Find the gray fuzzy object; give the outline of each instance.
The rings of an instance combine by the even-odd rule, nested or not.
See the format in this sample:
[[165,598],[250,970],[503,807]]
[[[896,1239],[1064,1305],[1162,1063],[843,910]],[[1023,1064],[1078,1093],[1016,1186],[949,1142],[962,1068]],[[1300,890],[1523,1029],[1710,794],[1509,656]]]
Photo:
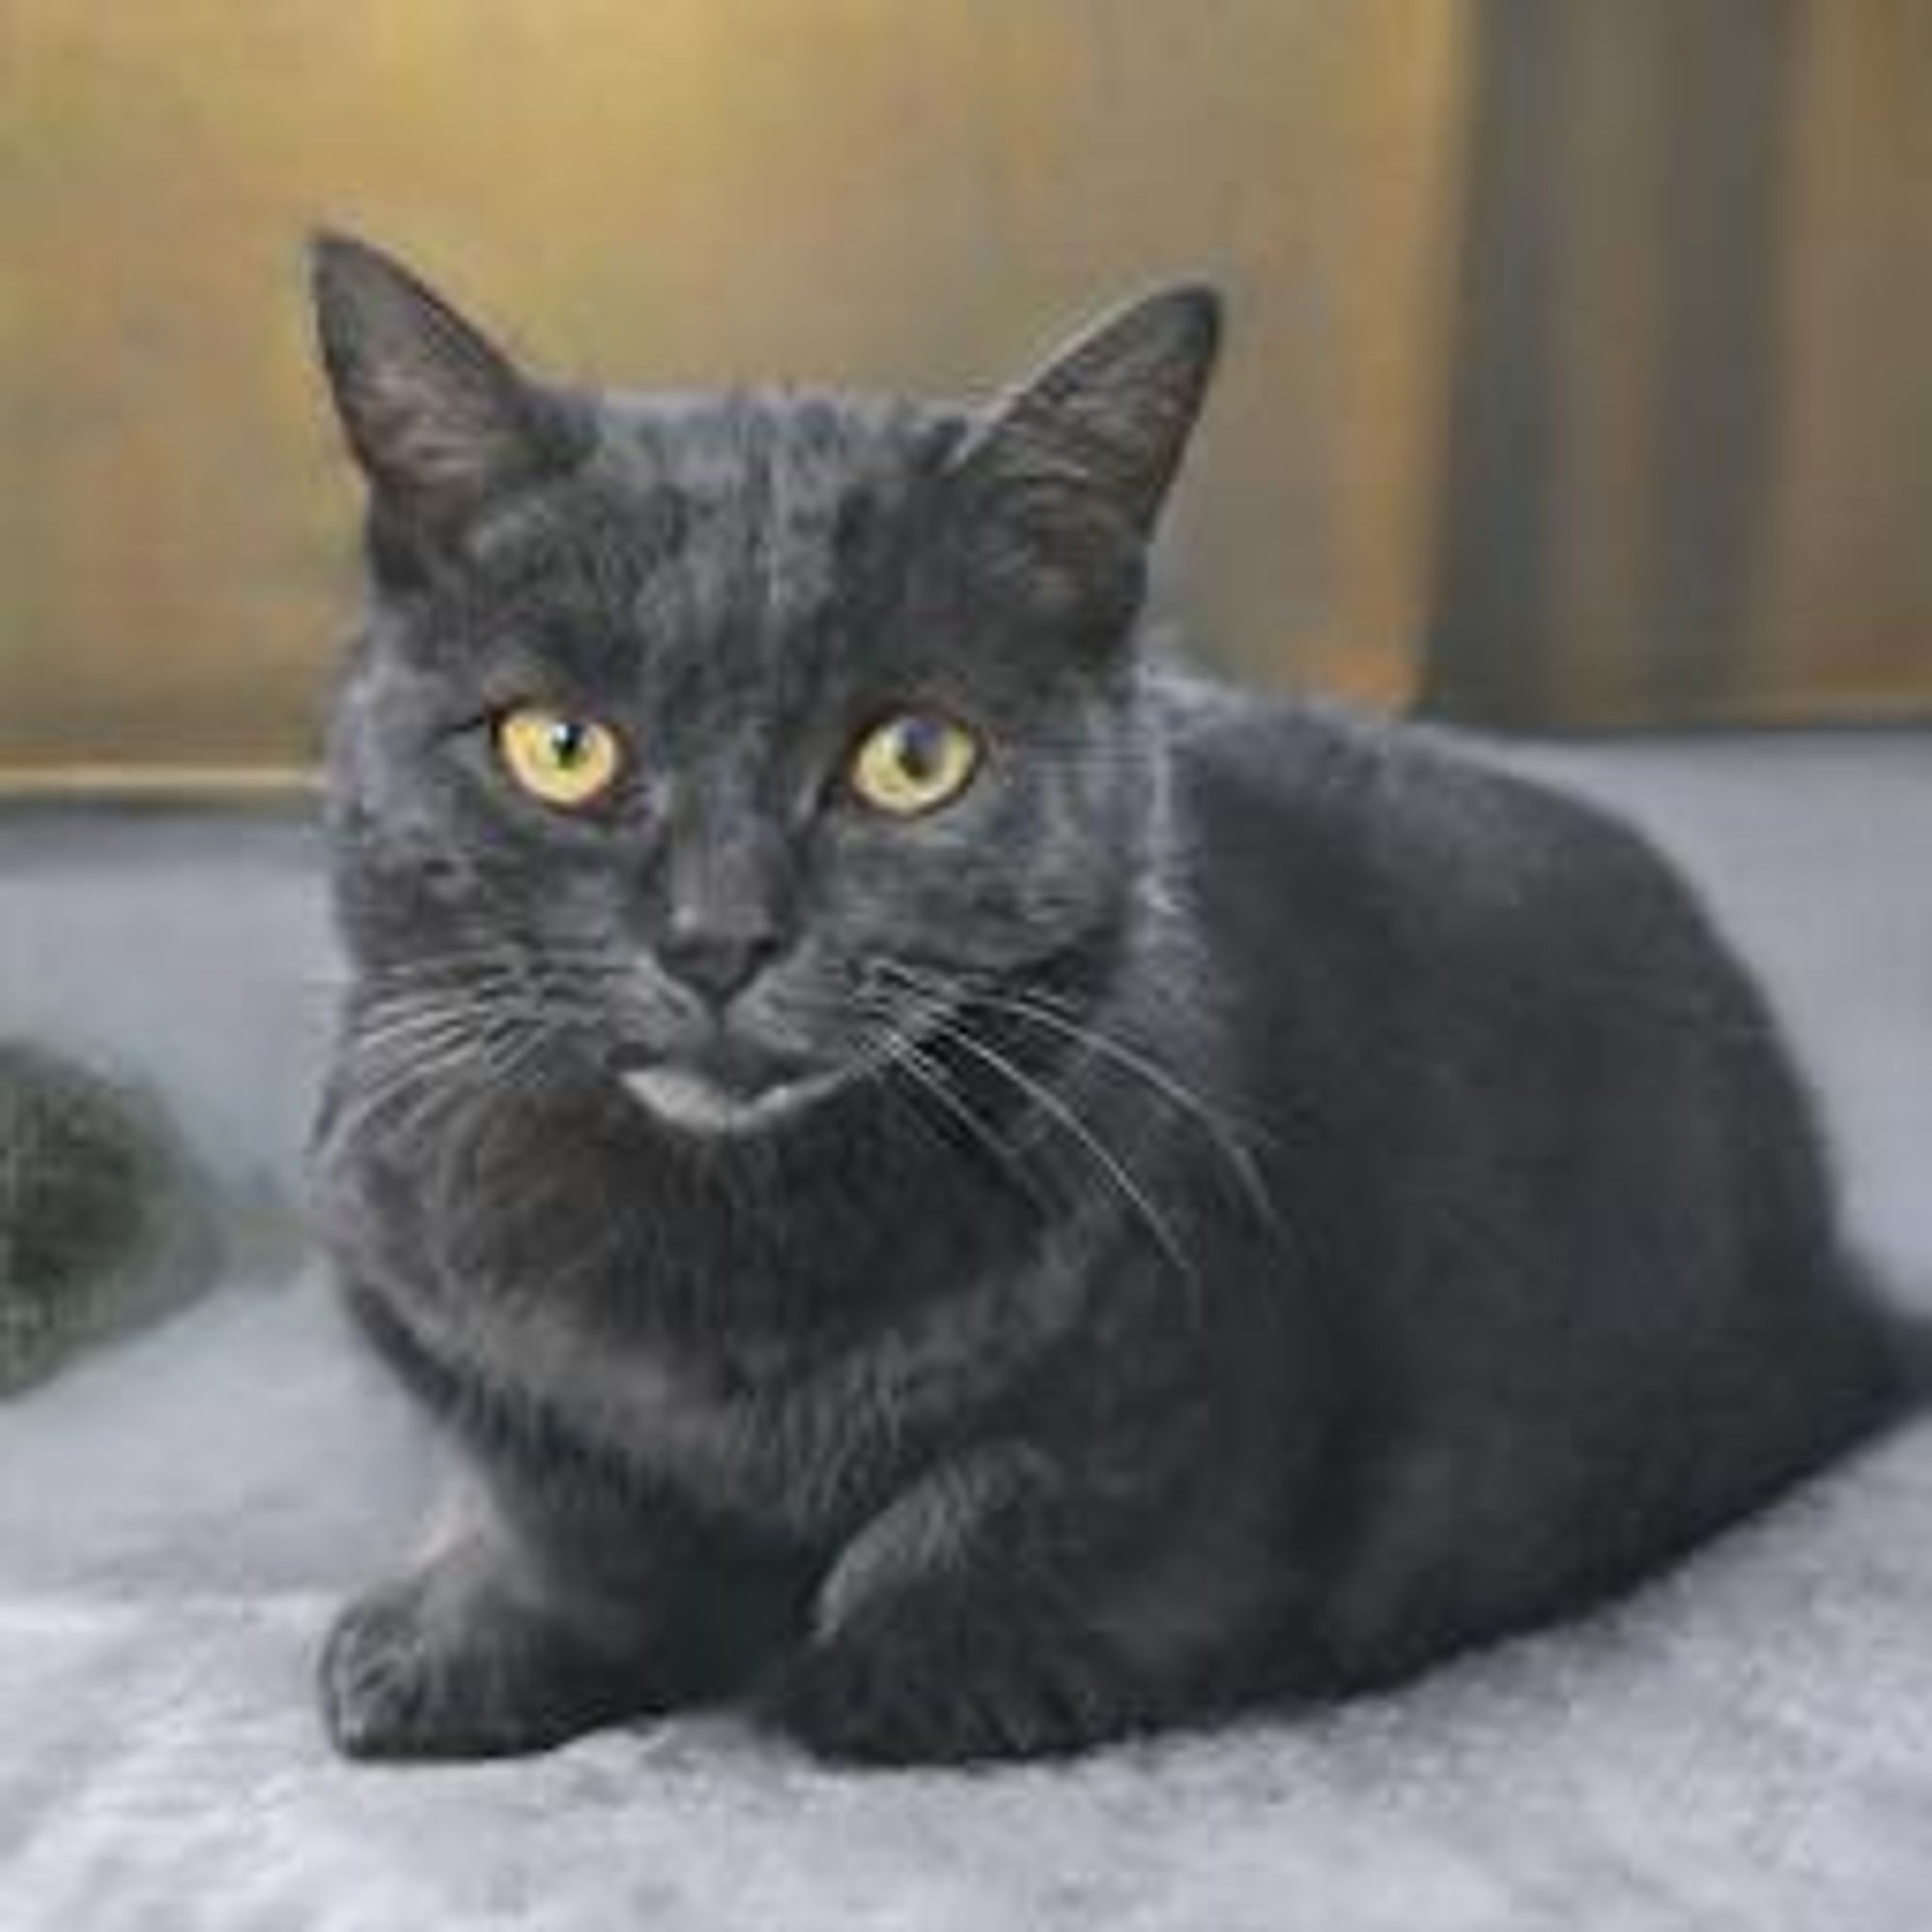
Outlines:
[[90,1343],[138,1325],[185,1303],[217,1278],[221,1248],[210,1183],[160,1103],[151,1094],[37,1046],[0,1040],[0,1397],[43,1381]]

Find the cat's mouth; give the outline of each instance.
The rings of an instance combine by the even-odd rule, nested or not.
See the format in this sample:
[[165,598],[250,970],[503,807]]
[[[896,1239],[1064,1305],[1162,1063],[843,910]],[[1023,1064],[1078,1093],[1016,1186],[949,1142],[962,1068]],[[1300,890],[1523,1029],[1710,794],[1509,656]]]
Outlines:
[[759,1130],[800,1110],[840,1084],[842,1070],[761,1065],[739,1059],[714,1056],[703,1060],[657,1060],[619,1067],[617,1076],[626,1093],[661,1122],[687,1134],[731,1135]]
[[775,1083],[749,1094],[723,1086],[699,1070],[665,1065],[629,1069],[619,1077],[627,1093],[663,1122],[687,1133],[738,1134],[761,1128],[808,1104],[837,1083],[837,1074],[822,1073]]

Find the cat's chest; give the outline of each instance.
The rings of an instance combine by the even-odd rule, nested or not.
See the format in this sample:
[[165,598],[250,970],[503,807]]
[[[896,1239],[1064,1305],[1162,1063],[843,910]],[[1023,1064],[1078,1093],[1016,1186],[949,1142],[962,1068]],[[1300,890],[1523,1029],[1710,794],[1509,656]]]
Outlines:
[[889,1486],[897,1461],[881,1409],[850,1364],[810,1363],[802,1354],[774,1348],[726,1360],[633,1336],[616,1336],[539,1303],[519,1307],[484,1306],[459,1298],[412,1293],[393,1304],[415,1343],[487,1408],[502,1412],[514,1433],[520,1415],[541,1421],[540,1435],[568,1441],[704,1511],[792,1534],[814,1535],[864,1513]]
[[[1082,1324],[1094,1276],[1058,1249],[1006,1247],[990,1257],[901,1230],[876,1200],[845,1208],[850,1225],[827,1226],[769,1200],[752,1231],[654,1194],[648,1173],[617,1173],[590,1143],[568,1164],[525,1163],[550,1179],[542,1189],[426,1188],[409,1165],[349,1143],[333,1172],[346,1211],[332,1217],[347,1275],[374,1294],[443,1382],[454,1412],[500,1418],[504,1435],[562,1439],[704,1511],[796,1536],[839,1533],[879,1506],[935,1454],[993,1424]],[[784,1307],[822,1311],[794,1329],[771,1311]]]
[[396,1285],[384,1298],[412,1340],[473,1402],[504,1411],[514,1432],[519,1414],[702,1511],[788,1536],[845,1534],[948,1446],[976,1435],[1018,1403],[1081,1320],[1088,1289],[1076,1276],[1052,1274],[971,1283],[897,1319],[872,1324],[836,1348],[772,1342],[699,1352],[595,1327],[540,1299],[495,1302],[417,1285]]

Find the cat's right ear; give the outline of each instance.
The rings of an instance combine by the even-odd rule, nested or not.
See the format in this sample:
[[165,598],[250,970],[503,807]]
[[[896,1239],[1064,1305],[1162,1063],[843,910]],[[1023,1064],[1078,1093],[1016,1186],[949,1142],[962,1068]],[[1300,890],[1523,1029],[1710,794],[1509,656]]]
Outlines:
[[354,238],[322,232],[310,242],[311,278],[321,355],[348,443],[371,487],[374,504],[384,519],[422,543],[444,539],[486,502],[561,469],[575,456],[578,438],[557,398],[526,381],[484,335],[393,259]]
[[977,473],[997,489],[1067,497],[1100,510],[1138,542],[1150,537],[1206,397],[1221,340],[1221,298],[1205,284],[1181,284],[1153,292],[1101,319],[993,409],[971,434],[954,462],[961,471]]

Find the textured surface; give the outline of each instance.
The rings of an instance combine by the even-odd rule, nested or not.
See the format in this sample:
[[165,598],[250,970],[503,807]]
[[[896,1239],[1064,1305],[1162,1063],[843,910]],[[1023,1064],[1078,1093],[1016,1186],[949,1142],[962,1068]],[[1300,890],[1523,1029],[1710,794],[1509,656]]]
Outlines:
[[[307,1700],[308,1657],[335,1595],[392,1550],[422,1503],[428,1460],[410,1419],[351,1349],[317,1280],[242,1284],[0,1414],[0,1917],[22,1932],[512,1926],[727,1932],[749,1927],[1090,1928],[1832,1928],[1918,1923],[1932,1893],[1932,1421],[1901,1433],[1625,1605],[1319,1720],[1279,1720],[1103,1755],[1074,1768],[960,1776],[831,1776],[724,1718],[592,1738],[540,1762],[424,1772],[353,1770],[328,1758]],[[1899,1290],[1932,1303],[1932,1212],[1921,1179],[1932,1117],[1932,744],[1903,738],[1638,746],[1516,754],[1628,804],[1687,860],[1771,980],[1825,1090],[1861,1231]],[[191,1131],[237,1184],[263,1188],[289,1173],[325,1017],[329,966],[308,837],[298,825],[0,820],[0,1023],[135,1061],[178,1094]]]

